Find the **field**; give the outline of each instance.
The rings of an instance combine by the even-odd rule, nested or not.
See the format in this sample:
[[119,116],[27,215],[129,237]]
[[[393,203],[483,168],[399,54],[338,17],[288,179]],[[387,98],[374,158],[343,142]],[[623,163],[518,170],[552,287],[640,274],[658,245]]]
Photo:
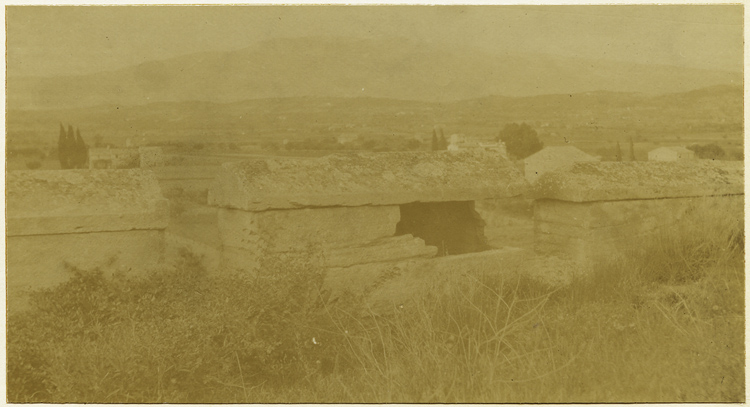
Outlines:
[[[460,284],[446,291],[427,293],[385,315],[375,315],[353,294],[329,303],[321,286],[325,271],[310,261],[284,262],[267,258],[260,277],[208,275],[193,255],[185,251],[174,268],[143,276],[106,278],[96,271],[72,270],[73,280],[57,288],[36,293],[30,311],[8,315],[8,398],[10,402],[199,403],[347,402],[352,403],[423,402],[557,403],[562,402],[743,402],[745,398],[744,355],[744,244],[742,232],[719,215],[707,226],[690,225],[679,234],[659,235],[641,245],[641,251],[597,265],[565,286],[551,286],[527,276],[522,270],[476,270]],[[521,201],[508,210],[521,218],[526,211]]]

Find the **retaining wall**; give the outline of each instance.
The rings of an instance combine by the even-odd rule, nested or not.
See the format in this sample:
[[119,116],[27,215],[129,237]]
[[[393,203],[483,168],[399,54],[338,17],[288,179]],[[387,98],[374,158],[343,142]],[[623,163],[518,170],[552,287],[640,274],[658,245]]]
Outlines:
[[142,271],[159,265],[164,255],[164,233],[168,220],[168,201],[162,197],[155,177],[149,171],[135,170],[100,170],[16,171],[7,173],[6,184],[7,226],[7,281],[9,308],[23,306],[28,290],[48,287],[64,282],[70,277],[69,266],[88,270],[98,268],[106,272],[137,270]]
[[713,216],[735,217],[741,223],[744,216],[744,167],[742,162],[694,161],[690,162],[624,162],[578,163],[553,173],[545,174],[533,190],[535,247],[538,253],[568,257],[583,265],[589,265],[630,252],[656,233],[680,233],[679,226],[686,222],[693,223],[710,222]]

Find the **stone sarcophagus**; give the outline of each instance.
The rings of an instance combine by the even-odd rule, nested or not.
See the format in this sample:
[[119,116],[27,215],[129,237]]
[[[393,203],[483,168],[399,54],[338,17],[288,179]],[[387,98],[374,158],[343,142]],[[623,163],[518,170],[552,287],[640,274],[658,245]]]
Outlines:
[[7,228],[7,284],[10,303],[16,298],[23,298],[27,290],[52,286],[67,280],[70,276],[65,268],[74,267],[87,270],[98,268],[107,271],[143,270],[157,266],[162,261],[164,249],[164,233],[168,220],[168,201],[163,198],[155,177],[149,171],[135,170],[107,170],[13,171],[7,173],[6,184]]
[[420,152],[347,154],[311,159],[272,159],[224,164],[209,190],[208,203],[217,207],[224,269],[263,272],[262,259],[272,256],[288,256],[317,252],[332,276],[371,275],[373,280],[388,267],[440,256],[465,254],[489,249],[484,240],[482,219],[474,209],[474,200],[509,198],[522,194],[528,185],[514,165],[495,152],[432,153]]
[[710,222],[707,215],[735,217],[738,222],[743,220],[744,171],[743,162],[693,161],[689,162],[594,162],[578,163],[553,173],[545,174],[533,190],[534,208],[535,248],[538,253],[569,257],[581,264],[590,264],[603,259],[613,259],[616,255],[626,253],[643,242],[645,238],[660,232],[680,233],[678,227],[685,222]]

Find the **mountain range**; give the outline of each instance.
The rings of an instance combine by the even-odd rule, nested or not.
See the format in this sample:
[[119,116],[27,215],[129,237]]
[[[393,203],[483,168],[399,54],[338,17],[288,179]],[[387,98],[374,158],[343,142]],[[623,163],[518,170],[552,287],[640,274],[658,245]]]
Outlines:
[[243,49],[224,52],[206,52],[147,62],[117,70],[86,75],[43,77],[22,76],[8,77],[6,102],[9,109],[57,109],[105,105],[140,106],[158,102],[177,102],[196,101],[216,103],[229,103],[255,99],[309,97],[355,98],[360,97],[436,102],[450,102],[500,95],[510,97],[527,97],[546,94],[574,94],[593,91],[638,92],[651,95],[684,92],[717,85],[743,85],[742,72],[696,69],[665,65],[648,65],[606,60],[594,60],[529,53],[490,53],[468,48],[447,48],[403,38],[359,39],[332,37],[304,37],[264,41]]

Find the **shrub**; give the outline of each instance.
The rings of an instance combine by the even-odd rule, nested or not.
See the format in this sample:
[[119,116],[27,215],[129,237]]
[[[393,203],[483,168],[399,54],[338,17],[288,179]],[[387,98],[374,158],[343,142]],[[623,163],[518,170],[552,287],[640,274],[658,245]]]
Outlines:
[[10,316],[8,324],[8,399],[18,402],[235,402],[252,400],[251,388],[261,386],[271,388],[298,383],[330,366],[335,347],[328,347],[331,328],[330,319],[322,313],[322,270],[307,257],[264,262],[266,273],[256,276],[234,274],[209,278],[197,258],[184,252],[180,265],[142,277],[106,276],[100,271],[72,270],[72,279],[58,287],[38,292],[32,297],[33,311]]
[[25,163],[27,168],[32,170],[37,169],[39,169],[41,166],[42,165],[40,161],[36,160],[30,160]]

